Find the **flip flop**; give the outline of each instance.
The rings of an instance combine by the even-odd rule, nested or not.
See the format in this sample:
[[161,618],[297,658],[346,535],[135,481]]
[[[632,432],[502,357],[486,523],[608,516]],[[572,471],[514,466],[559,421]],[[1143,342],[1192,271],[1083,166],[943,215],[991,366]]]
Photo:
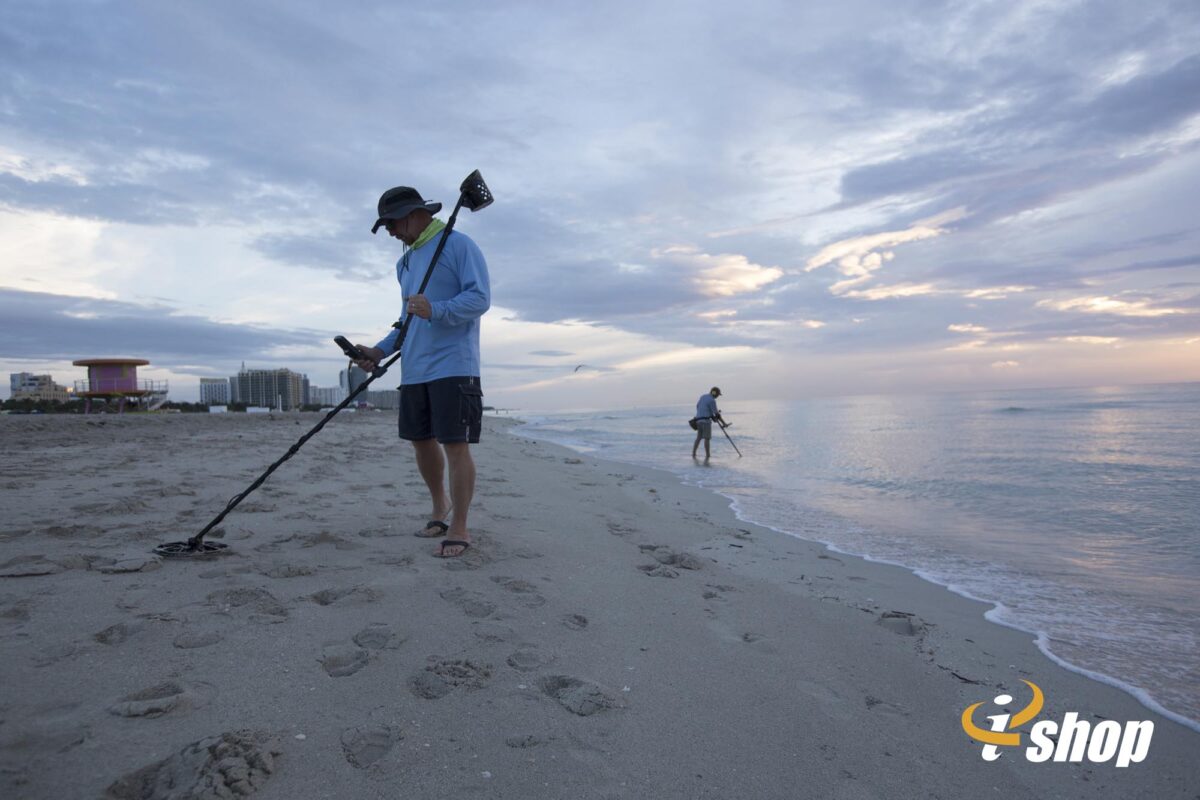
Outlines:
[[[464,555],[467,549],[469,549],[471,543],[466,541],[460,540],[445,539],[440,544],[438,553],[434,555],[440,558],[456,558]],[[463,549],[457,554],[452,556],[444,554],[445,547],[460,547]]]
[[449,527],[445,522],[438,520],[430,520],[426,525],[424,529],[415,533],[415,536],[423,538],[436,538],[444,535],[448,531]]

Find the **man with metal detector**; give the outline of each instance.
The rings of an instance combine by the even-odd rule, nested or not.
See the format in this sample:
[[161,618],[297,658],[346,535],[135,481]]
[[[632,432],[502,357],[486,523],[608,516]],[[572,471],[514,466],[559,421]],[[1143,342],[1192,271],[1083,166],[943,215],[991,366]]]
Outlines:
[[[460,557],[470,546],[468,514],[474,491],[476,472],[468,444],[479,442],[482,416],[482,393],[480,381],[480,319],[490,306],[490,283],[486,262],[478,246],[467,235],[451,230],[433,271],[426,274],[435,254],[435,240],[446,225],[434,217],[442,203],[425,201],[414,188],[397,186],[381,195],[373,234],[381,227],[406,246],[396,268],[410,328],[402,341],[399,436],[413,443],[417,465],[431,495],[432,508],[428,524],[415,535],[430,538],[443,538],[435,554],[444,558]],[[374,346],[358,346],[364,356],[354,362],[369,372],[395,351],[399,329],[395,329]],[[424,277],[428,282],[423,293],[419,288]],[[449,466],[449,493],[444,477]]]
[[697,434],[693,445],[692,458],[696,458],[699,443],[703,440],[705,451],[705,462],[710,461],[710,445],[712,433],[712,423],[715,419],[723,429],[726,425],[716,404],[716,398],[721,395],[721,390],[714,386],[710,391],[700,397],[697,403],[695,420],[697,425]]

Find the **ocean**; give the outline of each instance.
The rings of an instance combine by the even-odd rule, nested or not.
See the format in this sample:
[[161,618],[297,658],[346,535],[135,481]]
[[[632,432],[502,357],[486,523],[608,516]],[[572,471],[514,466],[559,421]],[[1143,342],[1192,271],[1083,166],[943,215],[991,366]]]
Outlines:
[[1200,731],[1200,383],[1144,386],[891,396],[862,396],[784,401],[741,401],[727,394],[719,402],[742,459],[715,428],[709,466],[691,460],[693,402],[669,407],[570,413],[518,413],[526,422],[515,433],[556,442],[603,458],[661,469],[729,498],[739,518],[848,553],[899,565],[960,594],[995,604],[987,619],[1033,633],[1044,653],[1064,666],[1127,690],[1152,709]]

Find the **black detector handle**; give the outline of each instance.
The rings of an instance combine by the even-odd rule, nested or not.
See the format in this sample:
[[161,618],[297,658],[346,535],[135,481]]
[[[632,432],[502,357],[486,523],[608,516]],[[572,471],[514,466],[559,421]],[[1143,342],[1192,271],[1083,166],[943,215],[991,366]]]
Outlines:
[[347,357],[356,361],[365,359],[366,355],[359,347],[353,344],[343,336],[338,336],[334,337],[335,343],[339,346]]

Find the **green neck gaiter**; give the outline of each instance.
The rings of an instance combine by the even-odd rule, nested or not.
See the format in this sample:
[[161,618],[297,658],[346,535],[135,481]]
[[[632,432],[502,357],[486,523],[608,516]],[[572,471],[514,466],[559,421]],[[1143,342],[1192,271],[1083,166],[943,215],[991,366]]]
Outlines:
[[435,237],[440,231],[446,227],[446,223],[434,218],[427,226],[411,246],[410,249],[414,250],[419,248]]

